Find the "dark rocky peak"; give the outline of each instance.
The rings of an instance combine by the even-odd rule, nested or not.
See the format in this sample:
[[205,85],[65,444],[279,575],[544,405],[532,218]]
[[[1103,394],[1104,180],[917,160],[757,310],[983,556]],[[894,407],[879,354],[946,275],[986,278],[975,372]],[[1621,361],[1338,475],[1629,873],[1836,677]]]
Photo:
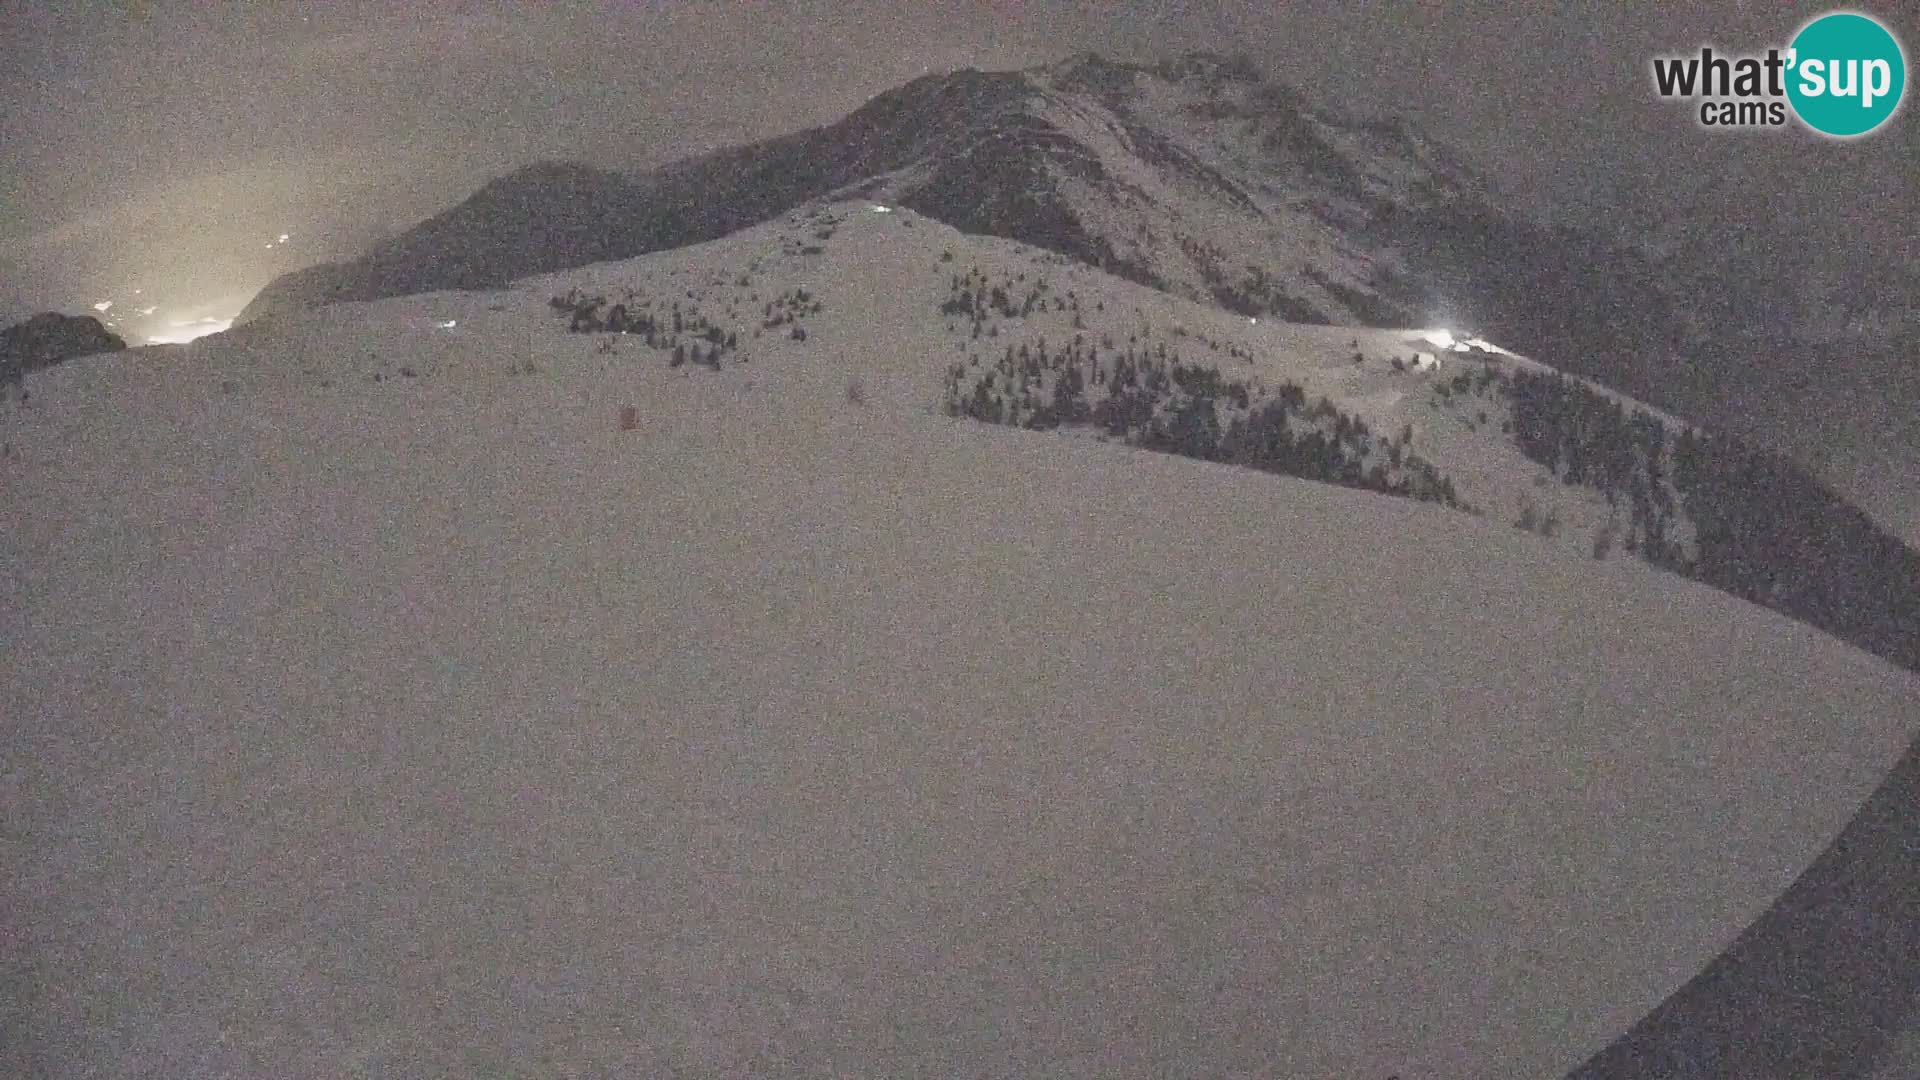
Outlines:
[[832,130],[846,124],[856,127],[886,125],[910,118],[925,119],[938,113],[954,119],[985,119],[1017,107],[1035,88],[1023,72],[991,72],[967,68],[950,72],[929,74],[878,94],[839,123],[820,130]]
[[850,165],[857,160],[870,164],[875,172],[900,167],[918,158],[948,150],[988,131],[1017,123],[1037,89],[1033,82],[1022,72],[987,72],[971,69],[926,76],[879,95],[837,124],[802,134],[813,147],[829,147]]
[[1171,82],[1204,87],[1220,87],[1236,83],[1257,85],[1270,81],[1249,56],[1242,54],[1224,54],[1213,51],[1202,50],[1188,53],[1160,64],[1155,70],[1156,74]]
[[1037,73],[1060,92],[1085,94],[1111,106],[1119,105],[1136,93],[1136,81],[1146,70],[1136,65],[1114,62],[1094,52],[1081,52],[1041,69]]
[[1261,71],[1250,57],[1200,50],[1148,65],[1111,60],[1095,52],[1081,52],[1032,72],[1058,92],[1086,94],[1123,111],[1140,93],[1142,80],[1154,80],[1195,101],[1220,100],[1232,103],[1234,112],[1250,116],[1263,107],[1299,110],[1305,107],[1304,97]]

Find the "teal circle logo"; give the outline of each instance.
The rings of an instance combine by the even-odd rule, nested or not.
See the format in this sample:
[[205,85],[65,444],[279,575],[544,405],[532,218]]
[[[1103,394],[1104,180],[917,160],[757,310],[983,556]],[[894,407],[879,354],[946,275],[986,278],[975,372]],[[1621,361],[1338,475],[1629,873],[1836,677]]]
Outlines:
[[1898,109],[1905,89],[1905,59],[1900,44],[1886,28],[1870,17],[1853,13],[1834,13],[1817,18],[1803,27],[1791,44],[1787,95],[1796,114],[1810,127],[1832,137],[1848,138],[1869,133],[1888,121]]

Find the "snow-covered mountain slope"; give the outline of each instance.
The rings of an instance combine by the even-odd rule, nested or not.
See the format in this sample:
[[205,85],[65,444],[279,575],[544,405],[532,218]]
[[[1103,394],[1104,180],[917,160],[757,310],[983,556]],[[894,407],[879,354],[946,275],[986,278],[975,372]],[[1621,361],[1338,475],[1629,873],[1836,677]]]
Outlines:
[[[1528,459],[1431,388],[1477,358],[1448,353],[1437,373],[1392,371],[1414,337],[1250,323],[1040,253],[855,204],[818,208],[712,244],[530,280],[510,290],[331,305],[176,347],[136,350],[31,374],[32,404],[0,418],[4,640],[7,952],[6,1066],[43,1075],[806,1074],[1552,1076],[1581,1063],[1702,967],[1822,850],[1919,729],[1915,677],[1790,620],[1630,559],[1604,559],[1509,527],[1498,485],[1512,477],[1574,519],[1576,487],[1531,488]],[[1482,515],[1050,432],[944,416],[945,366],[1074,335],[1097,349],[1177,350],[1276,396],[1288,379],[1384,432],[1398,421]],[[1030,313],[977,320],[940,310],[976,266],[981,280],[1044,291]],[[628,333],[570,332],[569,289],[622,302]]]
[[[1920,665],[1920,558],[1799,469],[1726,438],[1701,435],[1667,414],[1499,349],[1447,350],[1440,328],[1377,329],[1287,324],[1232,313],[1114,278],[1064,256],[987,237],[967,237],[904,208],[874,203],[814,204],[714,243],[530,279],[525,288],[565,302],[549,320],[629,332],[587,335],[596,347],[665,361],[676,343],[694,349],[693,368],[718,351],[729,365],[790,353],[816,358],[802,369],[836,395],[853,376],[886,384],[896,401],[1026,426],[1059,426],[1054,394],[1070,366],[1082,385],[1078,431],[1276,471],[1438,499],[1530,528],[1569,548],[1608,556],[1634,555],[1804,620],[1906,666]],[[454,349],[463,336],[519,335],[530,313],[515,308],[467,315],[434,348]],[[947,373],[947,394],[928,381],[929,359]],[[1211,398],[1210,419],[1193,428],[1200,396]],[[1212,381],[1200,388],[1186,381],[1196,370]],[[449,312],[471,300],[440,299]]]
[[[1207,367],[1248,387],[1246,402],[1218,401],[1221,423],[1252,412],[1293,383],[1305,407],[1327,398],[1377,436],[1362,465],[1414,457],[1432,462],[1452,481],[1459,503],[1510,522],[1524,512],[1554,523],[1552,540],[1583,551],[1607,528],[1632,544],[1622,510],[1592,489],[1560,483],[1501,430],[1512,408],[1484,379],[1547,369],[1497,348],[1452,352],[1449,328],[1368,329],[1291,323],[1236,314],[1125,281],[1053,253],[992,237],[967,236],[904,207],[865,201],[807,205],[777,220],[707,244],[528,279],[504,298],[442,293],[425,302],[457,325],[431,337],[426,353],[453,365],[472,339],[517,339],[532,319],[546,330],[571,323],[571,300],[601,300],[582,315],[581,325],[625,329],[625,334],[591,334],[567,347],[605,349],[625,362],[666,362],[675,347],[693,346],[692,372],[706,353],[721,352],[725,366],[752,365],[763,392],[796,393],[798,379],[830,398],[855,379],[891,407],[948,409],[939,376],[956,366],[965,397],[1000,364],[1077,348],[1092,404],[1106,393],[1090,381],[1122,364]],[[331,346],[340,326],[395,310],[354,308],[286,316],[282,336]],[[1056,372],[1049,369],[1023,381],[1002,372],[995,395],[1049,399]],[[642,319],[654,321],[654,347],[646,345]],[[568,299],[567,311],[546,310],[554,298]],[[1015,426],[1032,420],[1028,415],[1001,417]],[[1678,420],[1647,410],[1676,431]],[[806,362],[762,364],[790,355]]]
[[1406,122],[1358,118],[1313,103],[1244,62],[1200,52],[1157,64],[1121,64],[1088,54],[1021,71],[964,71],[928,76],[879,95],[838,123],[631,174],[546,162],[497,179],[465,201],[350,262],[309,268],[268,284],[240,321],[328,302],[364,300],[452,288],[494,288],[525,276],[708,241],[775,218],[810,200],[863,196],[910,208],[969,233],[1014,239],[1239,314],[1357,327],[1470,323],[1519,351],[1710,423],[1749,359],[1700,349],[1728,329],[1692,310],[1682,282],[1667,281],[1652,258],[1592,231],[1542,225],[1496,205],[1482,179]]

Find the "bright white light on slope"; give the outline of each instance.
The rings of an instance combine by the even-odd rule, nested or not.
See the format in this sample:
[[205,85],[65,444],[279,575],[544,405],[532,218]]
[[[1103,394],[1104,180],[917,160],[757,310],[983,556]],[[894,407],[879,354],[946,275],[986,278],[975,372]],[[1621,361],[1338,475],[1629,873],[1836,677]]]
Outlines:
[[457,324],[457,320],[445,320],[436,324],[441,328],[454,328]]
[[875,213],[892,213],[892,208],[878,204],[871,204],[871,210]]
[[168,330],[148,336],[148,344],[183,344],[208,335],[225,331],[232,325],[233,318],[219,319],[204,317],[200,319],[170,322]]
[[283,244],[289,241],[290,237],[290,234],[283,233],[278,235],[277,242]]
[[113,301],[109,300],[103,300],[92,305],[93,310],[100,312],[104,312],[110,309],[113,305]]
[[1476,337],[1458,339],[1450,329],[1441,328],[1424,332],[1420,338],[1441,350],[1462,353],[1477,351],[1501,355],[1514,355],[1482,338]]
[[137,314],[143,316],[150,316],[158,310],[158,305],[151,305],[143,308],[136,309]]

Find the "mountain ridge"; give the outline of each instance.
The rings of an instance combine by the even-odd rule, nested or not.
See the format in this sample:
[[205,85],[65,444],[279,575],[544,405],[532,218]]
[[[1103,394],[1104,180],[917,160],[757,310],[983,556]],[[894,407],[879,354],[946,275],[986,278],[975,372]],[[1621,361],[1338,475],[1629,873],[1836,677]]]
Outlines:
[[[556,161],[537,163],[491,182],[466,201],[351,262],[275,281],[241,317],[244,322],[279,304],[368,299],[431,288],[497,287],[521,275],[707,240],[841,190],[874,191],[961,229],[1036,243],[1147,283],[1170,283],[1185,296],[1216,295],[1177,249],[1132,257],[1120,250],[1137,242],[1089,219],[1115,201],[1134,200],[1133,211],[1166,207],[1168,191],[1143,192],[1139,173],[1165,168],[1196,186],[1202,203],[1213,200],[1336,236],[1310,216],[1273,203],[1256,209],[1252,189],[1272,185],[1280,165],[1313,182],[1285,193],[1321,211],[1354,213],[1358,206],[1332,206],[1334,194],[1365,196],[1362,172],[1323,136],[1378,150],[1404,140],[1402,172],[1434,152],[1403,125],[1344,121],[1308,107],[1299,92],[1259,78],[1250,65],[1202,52],[1155,66],[1114,63],[1090,53],[1020,72],[961,71],[923,76],[877,96],[837,123],[692,157],[635,176]],[[1245,162],[1236,177],[1167,128],[1179,118],[1217,127],[1246,124],[1246,150],[1266,160]],[[1108,185],[1092,206],[1063,206],[1062,184]],[[1465,171],[1450,161],[1433,173],[1440,189],[1461,188]],[[1301,291],[1316,292],[1312,282],[1277,268],[1265,272]],[[1089,147],[1098,137],[1118,137],[1121,146]]]
[[1596,232],[1543,225],[1495,206],[1483,178],[1406,119],[1353,117],[1316,104],[1243,58],[1199,51],[1153,63],[1122,63],[1089,52],[1018,71],[963,70],[926,75],[880,93],[836,123],[686,158],[640,174],[544,161],[499,178],[453,208],[346,263],[327,264],[275,279],[241,313],[242,323],[275,311],[448,288],[498,288],[518,277],[715,239],[817,199],[860,195],[891,201],[963,230],[1035,244],[1135,281],[1244,314],[1353,326],[1452,325],[1484,331],[1563,370],[1580,372],[1675,412],[1712,414],[1718,387],[1676,372],[1676,354],[1702,340],[1703,330],[1663,284],[1653,260]]

